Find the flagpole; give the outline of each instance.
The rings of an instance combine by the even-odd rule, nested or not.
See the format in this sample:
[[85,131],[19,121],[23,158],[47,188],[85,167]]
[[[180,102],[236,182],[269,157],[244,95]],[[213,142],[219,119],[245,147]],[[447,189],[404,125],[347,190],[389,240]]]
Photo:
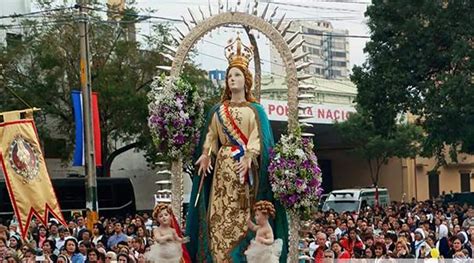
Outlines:
[[96,171],[94,145],[92,111],[92,95],[90,79],[90,54],[88,34],[88,19],[87,8],[88,0],[77,0],[79,5],[79,23],[80,45],[80,71],[81,87],[83,98],[84,135],[84,155],[86,182],[86,207],[88,211],[88,223],[90,223],[97,218],[98,208]]

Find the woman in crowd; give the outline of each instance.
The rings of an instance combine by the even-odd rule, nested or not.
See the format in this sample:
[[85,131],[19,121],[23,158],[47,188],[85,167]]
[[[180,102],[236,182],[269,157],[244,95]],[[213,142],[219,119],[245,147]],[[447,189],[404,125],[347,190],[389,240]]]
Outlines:
[[407,244],[404,240],[400,240],[396,242],[395,251],[394,251],[397,258],[406,259],[410,258],[414,258],[414,257],[410,252],[409,248]]
[[383,262],[383,260],[387,258],[386,256],[386,252],[387,252],[385,244],[381,242],[376,242],[374,246],[374,255],[375,263],[382,262]]
[[38,231],[36,237],[35,235],[35,240],[38,248],[42,248],[45,241],[46,241],[49,234],[48,235],[48,230],[45,225],[41,225],[38,227]]
[[96,223],[93,225],[92,236],[92,242],[96,247],[99,241],[103,243],[101,244],[107,244],[107,239],[105,235],[104,226],[100,223]]
[[348,229],[348,235],[346,236],[341,239],[340,244],[344,250],[348,252],[351,256],[351,258],[354,254],[354,249],[363,249],[363,244],[359,237],[358,236],[356,227],[352,227]]
[[56,250],[55,241],[53,240],[47,239],[43,244],[43,255],[46,257],[44,258],[50,262],[56,262],[58,257],[58,256],[54,254],[55,248]]
[[350,259],[351,257],[351,256],[347,251],[343,250],[340,244],[336,241],[335,241],[331,243],[331,248],[332,250],[335,254],[335,258],[338,259]]
[[22,254],[21,251],[22,243],[20,237],[17,235],[12,235],[9,240],[9,244],[8,247],[13,250],[18,254],[16,255],[20,255]]
[[65,250],[66,256],[67,256],[69,260],[73,263],[83,263],[85,260],[85,258],[79,251],[78,243],[76,239],[72,237],[69,237],[65,242],[65,246],[64,244]]
[[145,246],[148,245],[148,241],[149,237],[148,231],[147,231],[145,226],[143,225],[137,227],[137,237],[143,240],[143,243]]

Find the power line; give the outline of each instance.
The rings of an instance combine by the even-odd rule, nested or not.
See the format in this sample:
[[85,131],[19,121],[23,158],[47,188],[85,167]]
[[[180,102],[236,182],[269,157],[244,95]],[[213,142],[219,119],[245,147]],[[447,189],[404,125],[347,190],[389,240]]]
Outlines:
[[[308,35],[327,36],[333,37],[352,38],[365,38],[369,39],[370,37],[371,36],[361,35],[351,35],[341,34],[329,32],[328,33],[324,32],[319,33],[317,32],[306,32],[304,33],[300,32],[301,35]],[[293,31],[289,30],[286,32],[291,33],[295,33],[298,31]]]
[[128,13],[124,11],[117,11],[101,9],[101,8],[84,7],[82,8],[87,9],[89,10],[103,12],[111,14],[125,15],[137,18],[148,19],[153,18],[167,21],[176,22],[184,22],[180,19],[170,18],[166,17],[150,15],[132,14]]
[[322,10],[335,11],[345,12],[360,13],[360,11],[352,9],[340,8],[321,7],[317,6],[307,5],[291,3],[283,2],[273,1],[270,3],[277,5],[281,5],[297,7],[304,8],[309,8]]
[[38,11],[26,13],[16,14],[8,15],[4,16],[0,16],[0,19],[5,19],[10,18],[10,19],[14,18],[18,18],[30,16],[51,12],[63,11],[66,10],[75,8],[75,6],[71,7],[62,7],[60,8],[50,9]]

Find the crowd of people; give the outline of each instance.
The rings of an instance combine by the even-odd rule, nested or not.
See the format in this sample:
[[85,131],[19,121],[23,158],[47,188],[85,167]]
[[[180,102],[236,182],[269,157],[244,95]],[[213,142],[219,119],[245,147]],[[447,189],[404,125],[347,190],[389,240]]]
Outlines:
[[383,259],[391,259],[395,262],[400,259],[454,259],[458,262],[468,261],[474,257],[474,208],[468,205],[446,204],[432,200],[421,202],[413,201],[409,203],[392,202],[388,207],[366,207],[357,213],[337,213],[331,210],[326,212],[319,211],[312,214],[312,219],[305,223],[300,234],[303,238],[300,244],[300,262],[332,262],[331,259],[356,259],[379,262]]
[[[467,260],[474,257],[474,208],[466,205],[444,204],[433,201],[417,202],[406,203],[393,202],[388,207],[365,207],[358,213],[337,213],[333,211],[324,212],[320,211],[314,212],[311,219],[303,223],[300,246],[300,262],[324,262],[347,259],[371,259],[376,261],[382,259],[448,259]],[[39,261],[64,263],[101,262],[111,263],[116,262],[147,262],[146,253],[154,242],[152,228],[158,224],[148,213],[120,218],[102,218],[89,230],[86,226],[86,219],[78,213],[68,223],[66,228],[53,218],[47,225],[42,225],[34,219],[31,224],[28,238],[25,240],[20,237],[17,221],[13,220],[0,225],[0,261],[9,263],[22,262],[35,262]]]
[[102,218],[89,230],[86,226],[86,220],[81,214],[76,214],[68,223],[67,227],[62,226],[57,220],[51,219],[47,225],[43,225],[33,218],[27,239],[22,239],[19,233],[18,223],[14,220],[0,225],[0,262],[14,263],[19,262],[54,262],[63,263],[102,262],[119,262],[123,263],[134,262],[146,262],[145,254],[153,243],[152,228],[155,223],[148,213],[122,218]]

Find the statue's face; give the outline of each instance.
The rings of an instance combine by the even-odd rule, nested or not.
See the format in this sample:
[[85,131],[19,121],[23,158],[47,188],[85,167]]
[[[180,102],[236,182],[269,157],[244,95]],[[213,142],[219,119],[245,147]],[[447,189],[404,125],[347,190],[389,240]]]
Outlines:
[[238,68],[234,67],[230,69],[228,73],[228,84],[231,91],[232,92],[236,91],[238,92],[244,90],[245,86],[245,78],[244,73]]

